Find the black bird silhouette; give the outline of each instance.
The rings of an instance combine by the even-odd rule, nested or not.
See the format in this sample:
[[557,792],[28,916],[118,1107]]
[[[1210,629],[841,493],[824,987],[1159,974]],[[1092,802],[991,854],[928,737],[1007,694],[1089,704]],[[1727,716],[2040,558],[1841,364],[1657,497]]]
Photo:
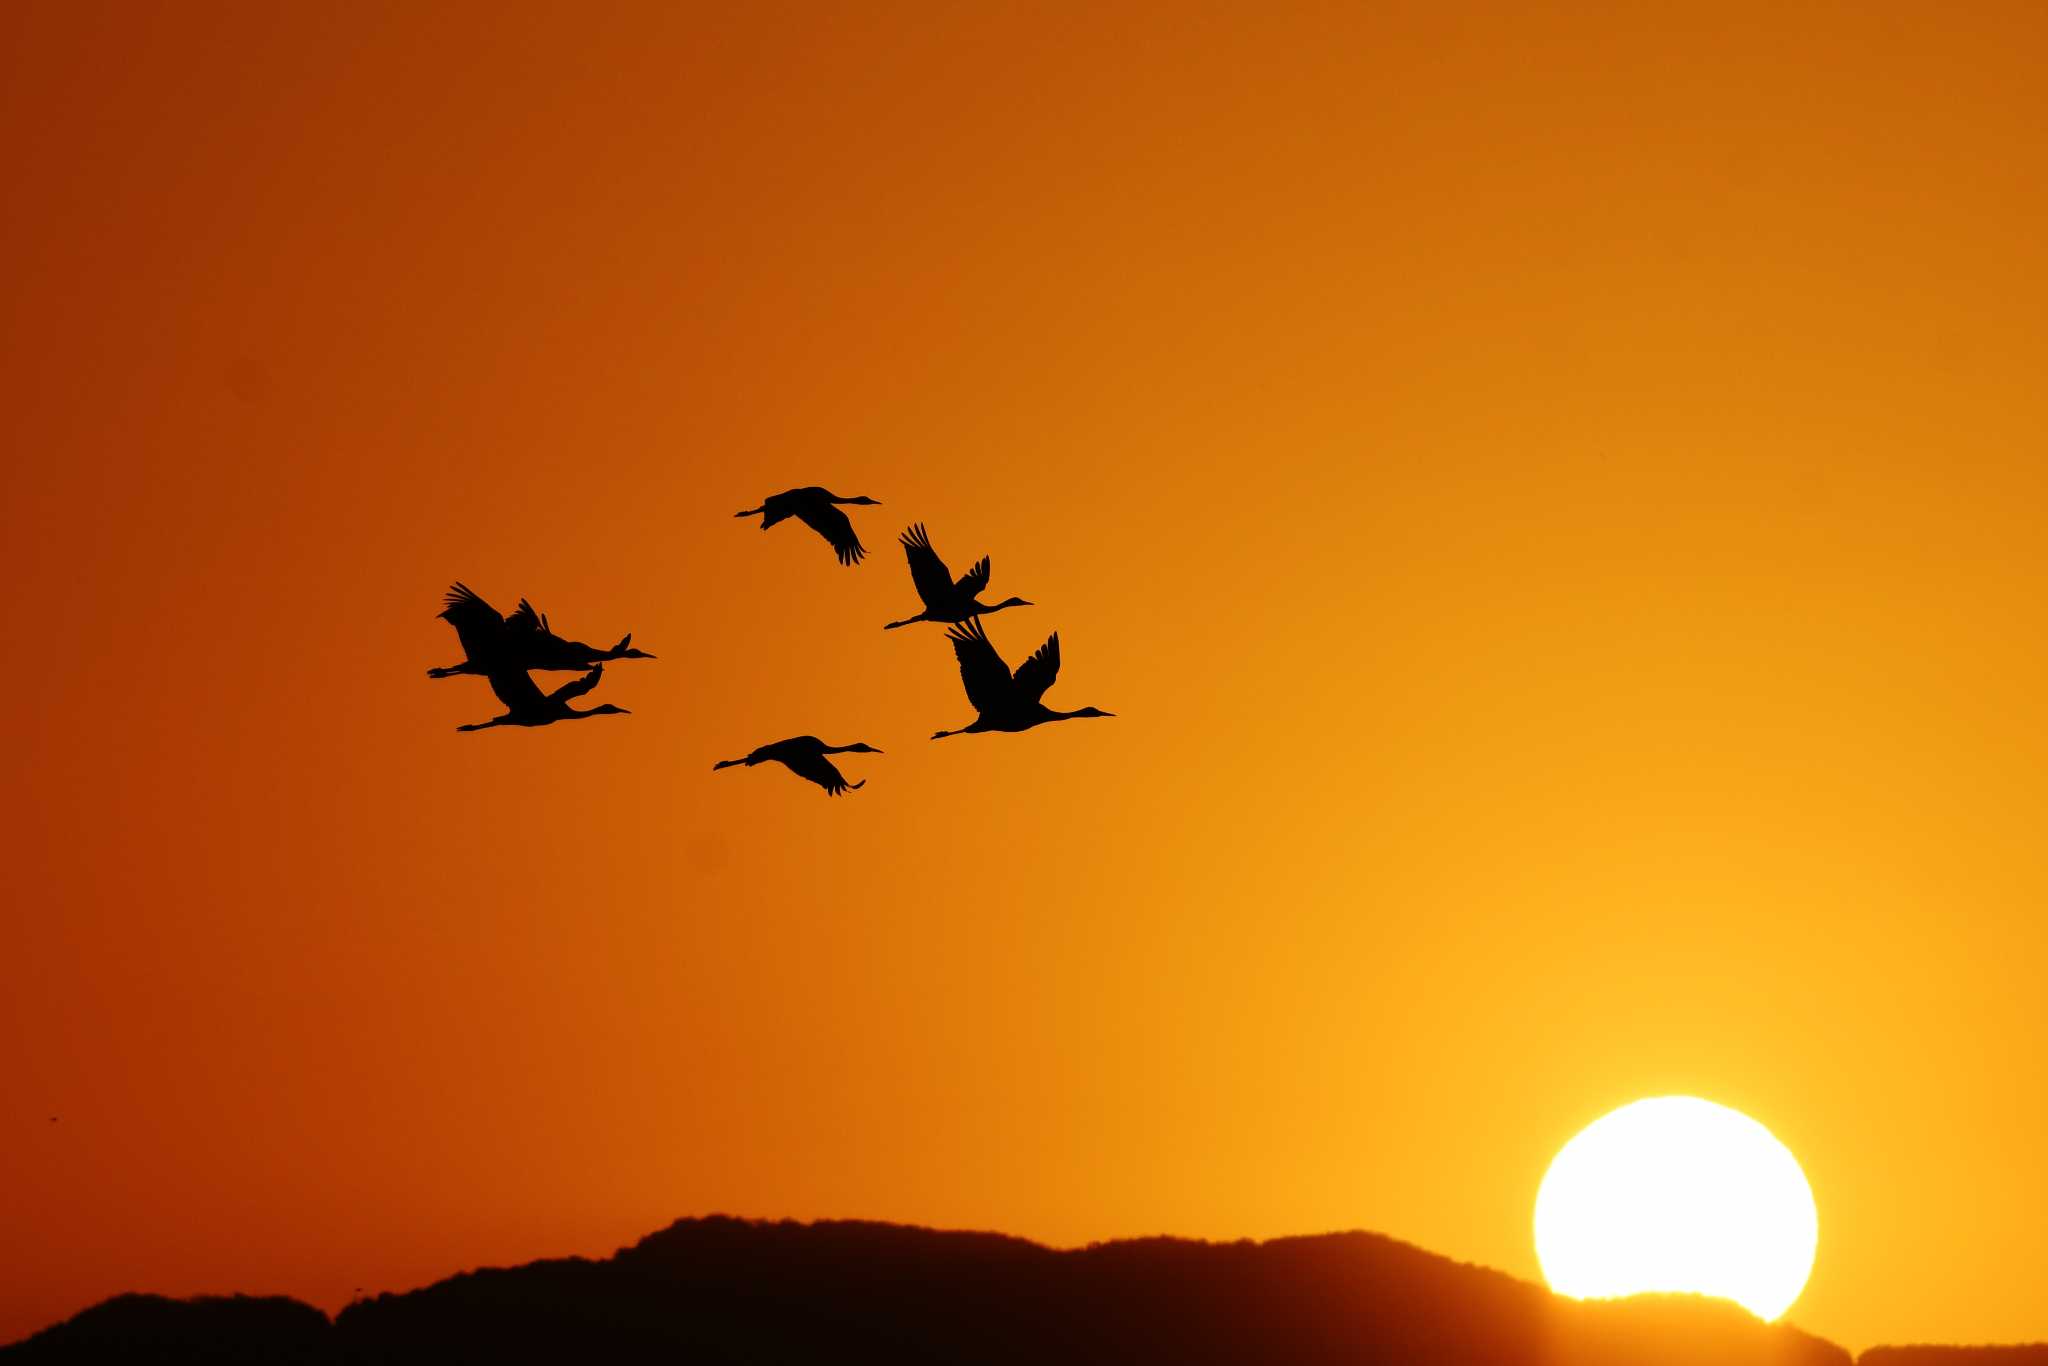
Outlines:
[[460,665],[428,669],[429,678],[487,674],[495,666],[533,670],[585,670],[598,663],[618,658],[651,659],[656,656],[630,647],[632,636],[630,632],[608,651],[553,634],[548,619],[523,598],[510,618],[504,617],[466,585],[458,582],[449,589],[440,617],[455,627],[467,657]]
[[485,722],[458,726],[458,731],[475,731],[502,725],[534,727],[547,725],[557,721],[615,714],[629,714],[626,709],[610,704],[602,704],[586,710],[571,709],[567,703],[593,690],[602,678],[603,665],[591,667],[588,673],[544,695],[523,668],[492,668],[485,674],[493,691],[508,710],[505,714]]
[[832,796],[863,787],[866,780],[849,785],[838,770],[825,756],[840,753],[879,753],[883,752],[862,742],[843,746],[829,746],[816,737],[806,735],[783,740],[759,747],[742,758],[720,761],[714,764],[714,771],[738,765],[753,766],[766,762],[779,762],[797,775],[824,788]]
[[1061,659],[1057,632],[1012,673],[988,639],[977,617],[963,623],[950,627],[946,633],[956,656],[967,697],[979,714],[974,722],[956,730],[935,732],[932,740],[958,734],[994,731],[1019,732],[1047,722],[1083,717],[1109,717],[1115,714],[1089,707],[1065,713],[1047,708],[1040,699],[1057,677]]
[[990,579],[990,559],[985,556],[956,581],[937,555],[921,522],[913,526],[900,536],[915,588],[924,604],[924,610],[910,618],[885,624],[885,629],[893,629],[918,622],[957,623],[978,615],[1033,603],[1015,596],[991,607],[976,600]]
[[866,496],[842,498],[821,487],[812,486],[788,490],[767,498],[761,507],[735,513],[740,518],[762,513],[761,527],[764,531],[793,515],[818,533],[830,544],[842,565],[851,565],[863,558],[865,552],[846,515],[834,504],[857,505],[879,505],[878,501]]

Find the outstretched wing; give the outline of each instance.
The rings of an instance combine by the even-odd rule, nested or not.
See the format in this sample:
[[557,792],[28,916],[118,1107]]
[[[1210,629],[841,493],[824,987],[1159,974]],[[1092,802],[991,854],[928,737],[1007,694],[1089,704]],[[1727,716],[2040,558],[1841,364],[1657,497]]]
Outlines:
[[589,672],[561,686],[548,695],[548,701],[555,703],[565,703],[592,691],[602,679],[603,667],[601,663],[591,668]]
[[1035,653],[1018,667],[1015,673],[1015,689],[1021,701],[1037,702],[1054,682],[1059,671],[1061,658],[1058,634],[1055,632]]
[[443,611],[437,615],[454,626],[470,663],[486,663],[501,648],[505,623],[503,617],[483,599],[459,581],[447,593]]
[[499,666],[490,669],[486,676],[492,690],[511,715],[518,717],[532,716],[544,709],[544,698],[524,668]]
[[970,618],[966,623],[949,628],[946,635],[954,650],[967,696],[978,712],[985,714],[1000,710],[1009,699],[1012,689],[1011,673],[983,631],[978,618]]
[[923,525],[919,522],[900,536],[915,588],[927,609],[942,611],[949,607],[953,593],[953,584],[948,570],[933,548]]
[[975,599],[987,586],[990,579],[990,559],[985,556],[974,565],[969,571],[960,577],[954,586],[954,592],[966,599]]
[[544,634],[547,629],[545,619],[532,605],[528,600],[522,598],[515,612],[506,618],[506,626],[509,632],[521,633]]
[[832,546],[841,565],[850,565],[862,559],[865,552],[847,516],[836,506],[820,501],[806,501],[795,510],[798,518],[823,537]]
[[800,753],[781,755],[781,761],[795,774],[821,786],[831,795],[836,796],[859,784],[849,785],[829,759],[818,753]]

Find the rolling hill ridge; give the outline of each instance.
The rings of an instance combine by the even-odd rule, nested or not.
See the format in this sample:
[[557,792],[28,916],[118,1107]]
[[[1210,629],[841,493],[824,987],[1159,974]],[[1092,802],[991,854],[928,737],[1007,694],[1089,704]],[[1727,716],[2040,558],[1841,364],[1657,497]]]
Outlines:
[[[907,1363],[1268,1363],[1402,1363],[1406,1366],[1635,1366],[1850,1366],[1847,1351],[1786,1325],[1765,1325],[1732,1304],[1679,1295],[1582,1304],[1492,1270],[1458,1263],[1383,1236],[1356,1232],[1227,1244],[1155,1237],[1056,1251],[1015,1237],[864,1222],[763,1222],[719,1216],[682,1220],[605,1259],[568,1258],[465,1272],[417,1290],[356,1301],[334,1316],[285,1298],[118,1296],[0,1351],[0,1366],[109,1359],[297,1364],[599,1362],[747,1363],[867,1360]],[[2034,1366],[2043,1359],[1969,1350],[1963,1357],[1920,1355],[1932,1349],[1873,1349],[1868,1366]]]

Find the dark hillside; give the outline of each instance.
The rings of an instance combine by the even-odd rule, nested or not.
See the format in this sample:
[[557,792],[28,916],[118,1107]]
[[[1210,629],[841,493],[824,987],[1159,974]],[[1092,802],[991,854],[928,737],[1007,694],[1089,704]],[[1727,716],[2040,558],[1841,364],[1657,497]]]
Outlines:
[[1230,1244],[1150,1238],[1059,1252],[1011,1237],[855,1222],[767,1223],[718,1217],[681,1221],[604,1260],[565,1259],[463,1273],[422,1289],[350,1304],[330,1325],[317,1311],[290,1301],[234,1298],[178,1302],[133,1295],[110,1301],[0,1353],[2,1364],[106,1360],[111,1348],[135,1360],[300,1363],[741,1363],[870,1361],[991,1366],[1194,1364],[1468,1366],[1850,1366],[1847,1352],[1789,1327],[1763,1325],[1734,1305],[1682,1296],[1582,1305],[1496,1272],[1453,1262],[1376,1234],[1349,1233]]

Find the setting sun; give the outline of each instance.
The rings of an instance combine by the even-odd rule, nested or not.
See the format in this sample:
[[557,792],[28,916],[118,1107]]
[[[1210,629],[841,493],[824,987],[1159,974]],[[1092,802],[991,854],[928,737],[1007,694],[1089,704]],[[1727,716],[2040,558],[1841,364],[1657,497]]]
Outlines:
[[1767,1321],[1776,1319],[1798,1298],[1812,1269],[1817,1243],[1817,1214],[1811,1190],[1796,1159],[1765,1127],[1737,1111],[1697,1098],[1672,1096],[1638,1101],[1608,1114],[1579,1133],[1555,1157],[1539,1189],[1535,1213],[1536,1250],[1546,1279],[1557,1292],[1578,1298],[1604,1298],[1651,1292],[1695,1293],[1732,1299]]

